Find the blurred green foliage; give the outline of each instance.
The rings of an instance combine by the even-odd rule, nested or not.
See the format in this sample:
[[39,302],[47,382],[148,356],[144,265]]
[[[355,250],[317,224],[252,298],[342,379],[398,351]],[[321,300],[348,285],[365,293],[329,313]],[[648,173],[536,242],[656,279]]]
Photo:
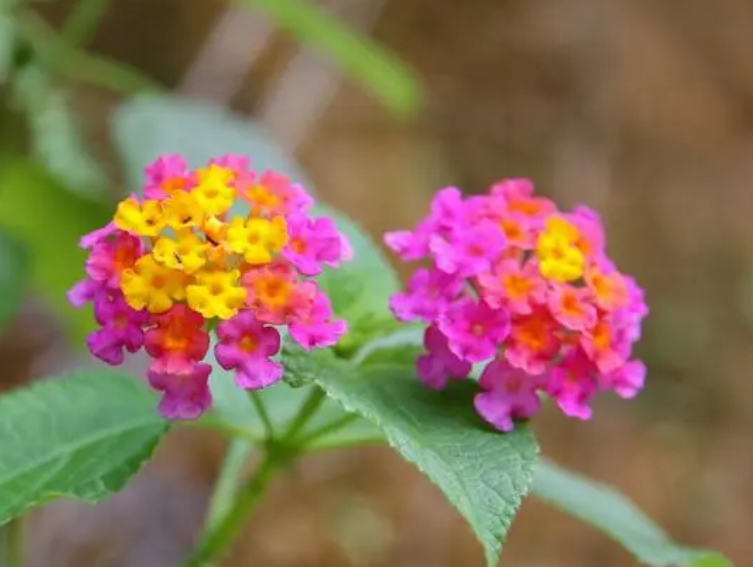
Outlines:
[[68,100],[68,93],[63,89],[56,87],[50,77],[41,66],[34,64],[19,70],[14,85],[14,101],[27,117],[31,140],[32,152],[50,173],[73,190],[87,196],[101,196],[107,184],[106,176],[102,168],[92,157],[86,148]]
[[21,241],[17,237],[5,230],[0,230],[0,335],[14,314],[24,295],[28,274],[28,268],[29,260],[27,252]]
[[80,340],[93,326],[92,314],[87,310],[76,310],[69,305],[65,294],[70,287],[83,277],[83,267],[86,255],[77,245],[81,235],[106,224],[110,213],[109,208],[82,198],[68,190],[33,161],[18,157],[4,160],[0,169],[0,226],[8,229],[23,242],[30,259],[32,289],[44,299],[69,323],[75,339]]
[[352,31],[327,14],[321,9],[307,0],[234,0],[235,2],[264,10],[283,28],[287,30],[301,41],[321,51],[331,57],[343,71],[371,91],[389,108],[399,116],[409,116],[416,112],[423,101],[424,93],[412,70],[380,45]]

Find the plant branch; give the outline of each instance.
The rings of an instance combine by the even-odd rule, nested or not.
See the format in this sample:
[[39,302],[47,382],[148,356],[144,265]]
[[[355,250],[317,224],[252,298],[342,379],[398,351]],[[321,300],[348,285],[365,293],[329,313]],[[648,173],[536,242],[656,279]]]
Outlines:
[[302,446],[307,446],[320,438],[343,428],[360,418],[359,414],[351,413],[323,425],[304,436],[296,440]]
[[228,446],[219,477],[215,485],[209,506],[204,529],[206,533],[210,532],[230,510],[239,488],[239,480],[244,466],[252,452],[253,447],[246,439],[236,438],[231,440]]
[[314,385],[309,395],[305,400],[295,418],[285,433],[285,439],[292,440],[304,427],[319,408],[324,401],[326,397],[324,390],[319,387]]
[[23,557],[24,548],[23,517],[17,517],[12,520],[2,528],[2,538],[0,538],[0,565],[7,567],[24,567],[24,562]]
[[134,94],[147,91],[160,91],[164,88],[145,75],[127,65],[113,61],[108,58],[88,53],[66,44],[50,25],[34,12],[29,10],[19,10],[16,20],[20,34],[26,40],[40,62],[50,70],[80,81],[101,86],[127,94]]
[[263,443],[264,439],[261,435],[257,435],[252,431],[231,423],[215,416],[210,413],[203,416],[198,420],[187,422],[185,426],[213,429],[224,434],[230,438],[240,438],[244,439],[252,444],[258,445]]
[[235,539],[275,474],[305,452],[307,446],[296,441],[295,436],[300,433],[327,397],[322,389],[315,386],[299,409],[291,424],[280,438],[276,436],[272,421],[258,392],[249,392],[250,398],[266,430],[265,453],[254,473],[241,489],[236,489],[238,479],[242,472],[242,466],[251,449],[246,437],[234,438],[225,459],[220,477],[215,488],[206,521],[204,534],[192,555],[182,567],[212,567],[222,556]]
[[79,47],[86,44],[90,40],[98,25],[111,0],[79,0],[69,17],[66,20],[61,31],[61,37],[68,46],[75,47]]
[[266,453],[252,476],[236,495],[234,503],[221,520],[217,522],[202,539],[190,558],[184,563],[183,567],[210,567],[216,563],[227,550],[238,535],[244,524],[263,495],[267,487],[277,472],[285,466],[294,457],[288,453],[276,451],[274,445],[269,445]]
[[258,392],[254,390],[249,390],[249,396],[263,424],[267,438],[271,439],[274,438],[274,425]]

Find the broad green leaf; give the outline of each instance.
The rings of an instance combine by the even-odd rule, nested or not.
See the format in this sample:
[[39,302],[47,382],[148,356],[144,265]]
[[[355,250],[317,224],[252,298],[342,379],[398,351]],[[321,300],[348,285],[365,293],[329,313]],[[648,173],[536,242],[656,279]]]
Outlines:
[[140,382],[122,373],[98,369],[73,373],[68,376],[48,380],[0,397],[0,524],[32,507],[63,497],[74,497],[90,502],[98,501],[121,489],[151,455],[168,424],[157,413],[155,396]]
[[717,553],[678,546],[671,541],[662,529],[637,508],[626,498],[610,487],[597,483],[542,459],[538,466],[532,491],[537,496],[566,512],[592,525],[617,541],[629,551],[641,562],[652,567],[732,567],[732,563]]
[[240,4],[266,11],[279,25],[297,37],[300,41],[329,55],[345,73],[373,92],[386,106],[399,115],[409,115],[414,113],[423,101],[424,94],[414,72],[398,58],[377,43],[351,30],[334,18],[328,15],[319,7],[306,0],[234,0]]
[[64,91],[54,86],[44,70],[39,65],[30,65],[19,71],[14,81],[15,97],[27,116],[30,128],[33,152],[39,161],[70,190],[87,197],[103,197],[107,182],[104,171],[87,151]]
[[68,305],[66,293],[71,286],[84,277],[85,252],[78,248],[78,241],[82,235],[106,224],[110,213],[107,208],[81,198],[66,190],[43,170],[29,161],[8,157],[0,171],[0,227],[6,227],[21,239],[28,250],[31,265],[33,290],[41,295],[52,308],[67,322],[76,340],[83,340],[84,335],[95,326],[89,309],[78,310]]
[[503,434],[492,430],[474,413],[472,401],[475,388],[471,383],[457,383],[443,392],[432,391],[420,383],[409,366],[385,365],[362,368],[359,375],[348,375],[356,372],[351,366],[331,360],[319,362],[315,380],[333,398],[341,403],[347,410],[357,412],[381,429],[390,445],[427,475],[443,492],[451,503],[466,519],[483,546],[487,565],[496,566],[506,533],[532,481],[537,449],[534,437],[525,426],[519,426],[513,433]]
[[20,306],[26,288],[29,266],[29,259],[23,244],[19,239],[5,231],[0,230],[0,335],[5,326],[14,315]]

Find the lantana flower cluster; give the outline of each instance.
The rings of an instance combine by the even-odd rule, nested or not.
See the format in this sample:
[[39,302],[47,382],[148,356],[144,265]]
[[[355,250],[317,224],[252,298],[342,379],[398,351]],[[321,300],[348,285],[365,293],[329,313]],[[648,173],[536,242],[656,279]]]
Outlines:
[[405,261],[428,261],[411,276],[406,290],[391,297],[391,309],[401,321],[421,321],[427,324],[424,339],[426,351],[417,361],[417,373],[430,388],[443,389],[450,379],[467,379],[474,364],[484,363],[474,404],[480,415],[499,430],[510,431],[516,419],[528,419],[540,410],[540,394],[550,395],[566,415],[582,419],[591,418],[591,402],[596,392],[610,390],[627,399],[636,395],[644,383],[645,366],[631,357],[632,346],[639,337],[641,322],[648,312],[641,290],[632,278],[620,272],[606,254],[603,227],[598,215],[588,207],[577,207],[571,212],[561,212],[551,200],[534,195],[533,183],[525,179],[511,179],[494,184],[488,194],[464,198],[456,187],[437,192],[428,215],[411,231],[390,232],[385,237],[386,244]]
[[314,279],[327,267],[335,267],[352,256],[350,246],[331,218],[311,216],[312,196],[278,172],[250,170],[248,158],[231,154],[210,161],[207,166],[191,171],[180,155],[166,155],[147,166],[143,199],[133,194],[119,203],[112,223],[83,237],[80,245],[89,252],[85,279],[71,290],[68,297],[77,308],[91,301],[99,328],[88,336],[87,345],[94,356],[111,365],[122,365],[125,352],[135,353],[143,348],[151,358],[147,377],[152,387],[164,394],[159,408],[166,418],[195,419],[212,404],[208,383],[212,366],[204,361],[210,347],[210,329],[216,329],[215,357],[220,366],[234,372],[237,385],[245,389],[261,389],[282,379],[283,366],[273,358],[281,348],[281,327],[286,327],[291,338],[307,350],[334,345],[346,330],[346,322],[334,318],[330,301]]

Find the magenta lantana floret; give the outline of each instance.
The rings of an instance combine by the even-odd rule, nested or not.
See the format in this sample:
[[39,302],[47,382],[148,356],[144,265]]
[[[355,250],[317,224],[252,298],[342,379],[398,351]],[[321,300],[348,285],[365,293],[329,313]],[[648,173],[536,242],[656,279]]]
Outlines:
[[216,326],[218,340],[214,350],[218,364],[235,373],[237,385],[245,389],[260,389],[280,381],[285,368],[273,358],[281,351],[281,330],[288,328],[291,339],[307,350],[333,346],[346,331],[346,322],[335,318],[329,299],[314,279],[326,268],[335,268],[353,256],[349,243],[330,218],[312,216],[313,198],[300,186],[278,172],[251,170],[247,156],[227,155],[211,160],[207,166],[190,171],[183,156],[166,154],[147,167],[143,198],[132,195],[119,203],[112,223],[81,238],[81,246],[90,253],[86,263],[86,278],[71,289],[69,299],[77,308],[92,302],[98,327],[85,341],[94,356],[111,365],[122,365],[126,354],[144,350],[151,359],[147,377],[152,387],[163,393],[160,411],[168,418],[195,419],[211,406],[208,382],[212,366],[204,361],[210,349],[209,326]]
[[513,430],[515,419],[528,419],[540,410],[541,393],[551,396],[566,415],[582,419],[591,418],[591,401],[598,391],[613,391],[623,398],[634,397],[643,386],[645,370],[644,364],[631,358],[633,344],[639,339],[641,322],[648,312],[641,290],[632,278],[620,272],[606,255],[603,227],[597,212],[585,207],[577,207],[571,212],[561,212],[551,200],[534,195],[533,183],[524,179],[510,179],[495,184],[487,195],[464,198],[456,187],[440,190],[432,201],[430,212],[412,231],[396,231],[385,235],[385,242],[404,261],[424,261],[429,263],[415,271],[404,290],[392,296],[390,306],[398,320],[426,322],[425,352],[417,361],[418,376],[431,388],[444,388],[450,379],[467,379],[475,363],[484,363],[474,404],[481,417],[501,431]]

